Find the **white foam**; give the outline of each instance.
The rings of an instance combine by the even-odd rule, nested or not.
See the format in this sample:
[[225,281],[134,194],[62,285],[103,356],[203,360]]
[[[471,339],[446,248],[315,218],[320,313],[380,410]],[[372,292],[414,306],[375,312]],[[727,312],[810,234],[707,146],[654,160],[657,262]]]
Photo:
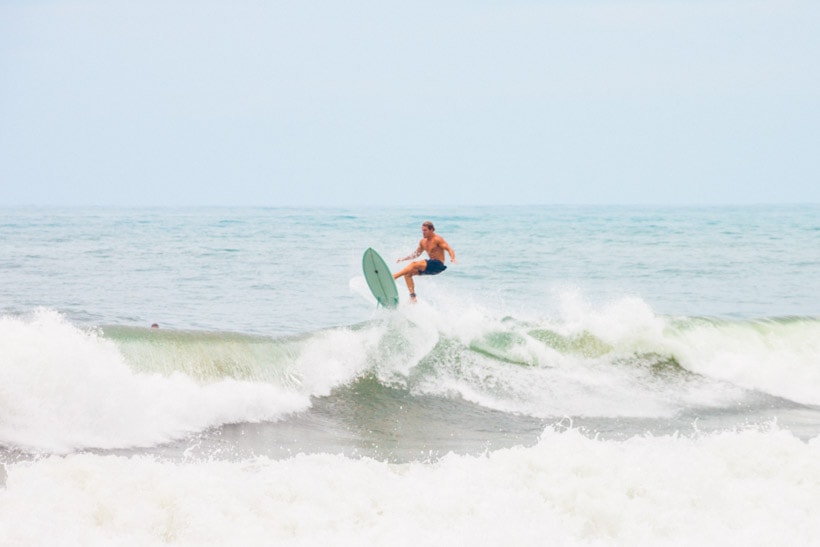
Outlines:
[[820,320],[792,320],[787,322],[704,323],[675,332],[670,343],[682,365],[690,370],[802,403],[820,405]]
[[637,437],[621,442],[588,439],[575,430],[546,432],[536,447],[504,449],[484,456],[448,456],[434,464],[415,463],[399,465],[328,455],[299,456],[284,460],[162,462],[150,457],[76,455],[9,464],[7,488],[0,491],[0,536],[5,544],[170,545],[418,545],[698,545],[809,545],[820,536],[820,520],[814,517],[820,498],[820,438],[805,444],[782,430],[730,432],[695,437]]
[[114,344],[95,333],[82,330],[72,325],[56,312],[41,309],[28,319],[0,317],[0,383],[0,443],[37,451],[61,452],[81,448],[109,448],[153,445],[182,437],[192,432],[226,423],[274,420],[309,405],[309,397],[268,384],[227,380],[201,385],[182,373],[169,376],[136,373],[128,367]]
[[[810,318],[802,319],[759,321],[700,320],[668,318],[656,315],[648,304],[636,297],[626,297],[597,307],[584,300],[579,294],[568,291],[561,294],[563,316],[552,325],[556,331],[566,334],[588,332],[612,345],[612,357],[649,353],[672,357],[684,368],[709,378],[725,381],[733,386],[757,390],[805,404],[820,404],[820,320]],[[734,397],[729,386],[724,390],[715,384],[711,388],[699,390],[699,400],[690,400],[704,404],[714,404],[727,396]]]
[[335,386],[347,384],[368,369],[368,358],[378,341],[378,333],[370,329],[364,329],[354,332],[348,329],[331,329],[313,335],[297,357],[292,368],[300,376],[302,392],[317,396],[327,396]]
[[[374,373],[385,383],[402,382],[416,393],[461,397],[489,408],[535,416],[663,417],[699,405],[728,406],[744,399],[746,387],[812,404],[820,403],[820,321],[813,320],[766,323],[683,321],[657,316],[644,301],[629,297],[596,307],[574,294],[565,298],[561,317],[528,322],[500,319],[475,304],[449,300],[430,283],[428,291],[433,302],[401,305],[398,311],[380,310],[368,325],[317,332],[300,341],[282,372],[290,381],[279,384],[225,380],[202,383],[178,372],[169,376],[136,372],[125,362],[116,345],[94,332],[76,328],[54,311],[41,310],[27,318],[0,317],[0,416],[0,443],[41,451],[68,451],[79,448],[119,448],[154,445],[226,423],[274,420],[310,406],[310,396],[323,396],[367,373]],[[528,334],[531,329],[551,331],[569,338],[587,333],[607,346],[599,355],[554,348]],[[699,375],[659,374],[635,357],[644,353],[670,358]],[[495,332],[513,340],[496,355],[482,350],[479,342]],[[420,363],[428,365],[416,374]]]
[[[467,400],[489,408],[541,417],[564,416],[652,417],[671,416],[692,404],[724,404],[742,397],[742,390],[702,378],[672,377],[660,377],[649,367],[636,363],[636,354],[658,352],[663,355],[665,340],[665,320],[656,316],[645,302],[636,298],[626,298],[596,309],[573,293],[564,306],[564,316],[558,319],[546,319],[525,323],[516,320],[496,319],[490,312],[475,304],[451,301],[439,294],[436,307],[423,302],[400,309],[400,313],[412,321],[403,332],[409,337],[415,330],[424,331],[423,338],[446,344],[448,339],[455,341],[455,348],[440,347],[435,355],[432,370],[416,388],[426,393],[445,396],[456,393]],[[608,348],[599,355],[555,349],[528,334],[531,329],[547,330],[569,337],[590,333]]]

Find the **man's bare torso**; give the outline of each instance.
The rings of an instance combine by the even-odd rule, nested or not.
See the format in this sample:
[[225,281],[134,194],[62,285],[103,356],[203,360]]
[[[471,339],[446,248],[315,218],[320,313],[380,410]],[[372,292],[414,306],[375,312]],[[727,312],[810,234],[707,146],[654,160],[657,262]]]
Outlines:
[[429,238],[423,238],[420,242],[419,247],[428,254],[430,259],[438,260],[444,262],[445,255],[445,251],[442,245],[444,241],[443,238],[437,235],[434,235]]

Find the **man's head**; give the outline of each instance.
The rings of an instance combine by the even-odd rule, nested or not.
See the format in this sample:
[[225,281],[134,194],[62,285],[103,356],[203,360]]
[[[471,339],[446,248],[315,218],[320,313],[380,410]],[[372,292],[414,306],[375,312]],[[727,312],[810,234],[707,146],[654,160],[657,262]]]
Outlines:
[[432,222],[430,221],[425,221],[422,225],[422,231],[423,235],[427,235],[428,233],[432,234],[435,230],[435,228]]

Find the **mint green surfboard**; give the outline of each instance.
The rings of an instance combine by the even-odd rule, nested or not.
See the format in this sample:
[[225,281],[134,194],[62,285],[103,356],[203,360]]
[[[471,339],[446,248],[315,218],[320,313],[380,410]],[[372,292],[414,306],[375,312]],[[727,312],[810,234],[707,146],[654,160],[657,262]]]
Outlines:
[[364,253],[362,260],[363,271],[368,285],[373,295],[381,306],[388,308],[397,308],[399,299],[397,288],[389,268],[380,255],[373,248],[368,248]]

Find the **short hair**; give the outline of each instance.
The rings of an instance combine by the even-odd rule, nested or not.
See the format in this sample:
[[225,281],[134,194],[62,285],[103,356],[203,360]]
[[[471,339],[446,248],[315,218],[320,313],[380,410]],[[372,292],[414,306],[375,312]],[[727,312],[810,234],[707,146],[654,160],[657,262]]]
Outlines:
[[425,221],[423,224],[423,226],[425,226],[429,229],[433,231],[435,231],[435,228],[432,222],[430,221]]

